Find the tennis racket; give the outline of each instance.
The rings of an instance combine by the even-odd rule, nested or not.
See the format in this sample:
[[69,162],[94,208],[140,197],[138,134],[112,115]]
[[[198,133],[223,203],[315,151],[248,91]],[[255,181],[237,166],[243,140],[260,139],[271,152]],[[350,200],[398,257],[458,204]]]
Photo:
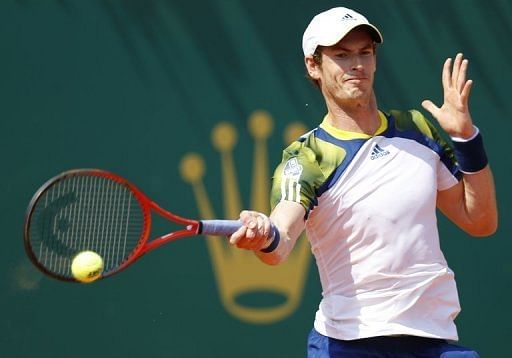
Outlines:
[[[72,260],[79,253],[85,251],[94,251],[103,258],[104,266],[101,278],[108,277],[123,270],[146,253],[164,244],[181,238],[198,235],[214,235],[223,236],[233,234],[242,224],[236,220],[195,220],[183,218],[163,209],[132,184],[118,175],[98,169],[78,169],[65,172],[49,180],[36,192],[27,209],[24,228],[24,244],[28,257],[43,273],[60,280],[77,282],[71,271]],[[152,212],[180,225],[180,229],[150,240]]]

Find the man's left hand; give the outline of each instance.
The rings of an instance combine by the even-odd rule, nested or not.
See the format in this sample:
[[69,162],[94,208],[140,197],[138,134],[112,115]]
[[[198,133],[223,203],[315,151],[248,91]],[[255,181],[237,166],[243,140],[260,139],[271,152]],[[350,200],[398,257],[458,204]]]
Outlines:
[[442,83],[444,94],[444,102],[442,106],[438,108],[431,100],[424,100],[421,105],[431,113],[433,117],[437,119],[441,127],[452,137],[457,137],[466,139],[471,137],[475,132],[468,106],[469,97],[472,85],[472,80],[466,80],[466,75],[469,61],[463,58],[462,54],[458,52],[452,66],[452,59],[448,58],[444,64],[442,74]]

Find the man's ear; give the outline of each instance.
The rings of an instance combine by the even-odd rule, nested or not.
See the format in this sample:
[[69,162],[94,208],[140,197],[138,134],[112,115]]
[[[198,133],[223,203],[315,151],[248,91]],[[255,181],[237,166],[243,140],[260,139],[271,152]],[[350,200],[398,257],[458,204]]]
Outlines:
[[309,75],[312,79],[317,80],[320,78],[320,65],[314,61],[313,57],[314,56],[310,55],[304,58],[306,69]]

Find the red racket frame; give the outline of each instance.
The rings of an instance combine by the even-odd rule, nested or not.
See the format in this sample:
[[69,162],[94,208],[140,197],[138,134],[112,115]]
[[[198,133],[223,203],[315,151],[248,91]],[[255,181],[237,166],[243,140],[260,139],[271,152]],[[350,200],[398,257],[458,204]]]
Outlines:
[[[98,169],[77,169],[65,172],[47,181],[36,193],[32,199],[28,207],[25,221],[24,234],[25,249],[32,262],[42,271],[48,275],[66,281],[72,281],[77,282],[76,280],[57,275],[45,268],[38,260],[32,249],[29,238],[30,222],[34,206],[42,195],[57,182],[69,176],[85,175],[89,175],[101,177],[114,181],[128,188],[135,196],[141,207],[143,215],[144,221],[142,233],[137,246],[128,257],[121,265],[102,275],[102,278],[110,276],[123,270],[134,262],[146,253],[153,250],[166,243],[182,238],[200,234],[201,226],[200,221],[181,217],[169,211],[164,209],[154,202],[138,188],[127,180],[116,174]],[[148,242],[151,231],[151,219],[153,211],[166,219],[185,226],[185,228],[167,234],[156,238]]]

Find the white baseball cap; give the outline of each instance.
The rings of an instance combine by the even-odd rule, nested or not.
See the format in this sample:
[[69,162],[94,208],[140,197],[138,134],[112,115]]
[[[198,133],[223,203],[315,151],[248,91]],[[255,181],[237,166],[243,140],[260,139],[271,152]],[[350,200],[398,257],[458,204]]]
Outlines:
[[383,43],[383,37],[377,28],[373,25],[362,15],[350,9],[342,7],[336,7],[318,14],[313,18],[304,32],[302,44],[304,56],[313,55],[318,46],[330,46],[334,45],[347,35],[350,31],[359,26],[367,26],[371,31],[372,36],[377,43]]

